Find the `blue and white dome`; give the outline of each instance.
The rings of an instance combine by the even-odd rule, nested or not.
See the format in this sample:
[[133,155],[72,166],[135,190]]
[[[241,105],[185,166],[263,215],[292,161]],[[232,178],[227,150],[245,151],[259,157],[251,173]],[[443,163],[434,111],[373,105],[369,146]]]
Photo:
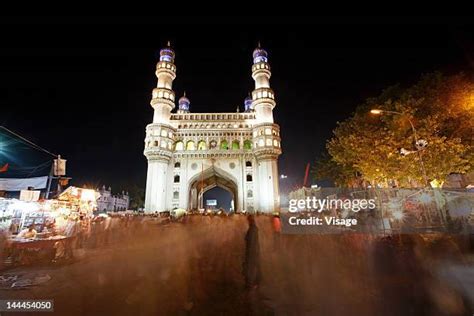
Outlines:
[[186,97],[186,93],[184,92],[183,96],[178,100],[179,110],[182,111],[189,112],[190,102],[190,100]]
[[244,106],[245,112],[249,112],[253,109],[251,107],[252,105],[252,99],[250,95],[246,97],[244,101]]
[[262,48],[260,47],[260,43],[259,43],[257,48],[253,51],[253,60],[254,64],[262,62],[268,62],[268,55],[266,51]]
[[172,63],[174,62],[175,54],[175,52],[171,49],[170,44],[169,40],[166,47],[160,50],[160,61],[166,61]]

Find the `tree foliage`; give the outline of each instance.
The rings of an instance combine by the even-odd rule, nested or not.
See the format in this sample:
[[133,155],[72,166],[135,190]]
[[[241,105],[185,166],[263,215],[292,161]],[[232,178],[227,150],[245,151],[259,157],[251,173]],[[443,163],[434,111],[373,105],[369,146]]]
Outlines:
[[144,207],[145,190],[142,188],[136,185],[130,185],[128,188],[129,195],[130,199],[130,209],[137,210]]
[[[473,149],[474,121],[474,80],[462,74],[446,77],[437,72],[423,76],[415,85],[403,90],[398,86],[391,87],[375,98],[371,98],[358,106],[353,116],[345,121],[338,124],[331,139],[327,142],[327,149],[331,159],[321,161],[332,173],[332,177],[340,185],[349,185],[360,178],[373,184],[388,186],[394,183],[400,186],[409,186],[415,183],[420,184],[424,182],[423,165],[427,178],[442,181],[451,173],[465,173],[472,170],[474,159]],[[415,136],[410,121],[415,128],[417,138],[426,140],[429,146],[416,153]],[[370,110],[375,108],[385,111],[394,111],[402,114],[382,112],[382,115],[370,115]],[[413,153],[404,156],[400,154],[401,147]],[[316,177],[323,175],[320,167]]]
[[359,184],[362,179],[358,176],[358,174],[356,170],[350,166],[340,164],[336,162],[326,153],[325,153],[318,158],[312,168],[311,172],[315,179],[321,181],[329,180],[333,182],[336,186],[355,186]]

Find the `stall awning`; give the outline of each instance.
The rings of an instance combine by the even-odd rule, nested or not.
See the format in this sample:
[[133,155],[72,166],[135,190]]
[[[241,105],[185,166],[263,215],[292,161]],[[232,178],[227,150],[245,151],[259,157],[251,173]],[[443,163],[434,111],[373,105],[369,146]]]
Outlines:
[[0,178],[0,191],[19,191],[29,189],[27,188],[32,187],[35,189],[45,189],[47,185],[48,176],[41,176],[43,177],[21,178]]

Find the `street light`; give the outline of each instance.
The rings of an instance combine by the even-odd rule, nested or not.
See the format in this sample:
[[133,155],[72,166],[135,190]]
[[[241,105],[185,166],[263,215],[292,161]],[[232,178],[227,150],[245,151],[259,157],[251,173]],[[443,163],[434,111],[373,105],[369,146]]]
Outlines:
[[[408,120],[411,126],[413,133],[415,141],[416,152],[418,153],[421,168],[425,184],[425,186],[428,186],[428,180],[422,157],[421,152],[427,145],[427,141],[422,139],[418,140],[417,132],[413,123],[409,117]],[[395,111],[384,110],[378,109],[372,109],[369,113],[376,115],[383,115],[384,113],[391,114],[400,115],[404,116],[404,113]]]
[[[384,110],[378,109],[373,109],[369,112],[372,114],[377,115],[381,115],[385,113],[392,114],[400,115],[404,115],[404,113],[395,111]],[[418,142],[417,134],[416,130],[412,121],[408,118],[408,120],[411,126],[412,130],[414,134],[415,142]]]
[[380,115],[382,112],[382,110],[377,109],[373,109],[369,112],[372,114],[376,115]]

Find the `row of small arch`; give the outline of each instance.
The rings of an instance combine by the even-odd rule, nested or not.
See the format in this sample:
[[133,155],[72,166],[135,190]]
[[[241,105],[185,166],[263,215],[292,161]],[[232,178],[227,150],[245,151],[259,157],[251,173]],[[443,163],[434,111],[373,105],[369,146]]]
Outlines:
[[[241,146],[240,141],[236,140],[229,142],[226,140],[222,140],[218,146],[217,141],[213,140],[210,141],[209,145],[203,140],[197,142],[197,145],[194,141],[190,140],[185,143],[183,141],[179,141],[175,143],[174,148],[176,151],[191,150],[200,150],[215,149],[228,150],[230,149],[235,150],[239,150]],[[248,150],[252,150],[252,142],[249,140],[245,140],[243,143],[243,149]]]
[[[172,120],[192,120],[192,121],[196,120],[200,121],[205,120],[207,121],[212,120],[222,121],[223,120],[241,120],[254,119],[256,115],[252,113],[248,113],[242,112],[244,113],[217,113],[213,114],[191,113],[173,113],[171,117]],[[190,126],[194,126],[191,123]],[[205,126],[202,123],[201,126]],[[225,127],[225,124],[221,125]],[[249,125],[244,125],[247,126]]]
[[[213,140],[210,143],[208,147],[206,141],[202,140],[197,142],[197,145],[194,141],[190,140],[185,143],[183,141],[179,141],[174,144],[174,150],[178,151],[182,151],[186,150],[190,151],[201,150],[213,149],[230,150],[240,150],[240,143],[237,139],[229,143],[225,140],[221,141],[218,147],[217,141]],[[255,143],[255,146],[261,147],[268,146],[280,147],[280,143],[275,139],[270,139],[262,140],[264,139],[259,139],[258,143]],[[249,140],[245,140],[243,144],[243,150],[252,150],[252,142]],[[157,140],[153,142],[149,142],[148,146],[152,146],[158,147],[159,143]],[[162,142],[162,147],[166,148],[166,143]],[[169,144],[169,149],[171,149],[171,144]]]

